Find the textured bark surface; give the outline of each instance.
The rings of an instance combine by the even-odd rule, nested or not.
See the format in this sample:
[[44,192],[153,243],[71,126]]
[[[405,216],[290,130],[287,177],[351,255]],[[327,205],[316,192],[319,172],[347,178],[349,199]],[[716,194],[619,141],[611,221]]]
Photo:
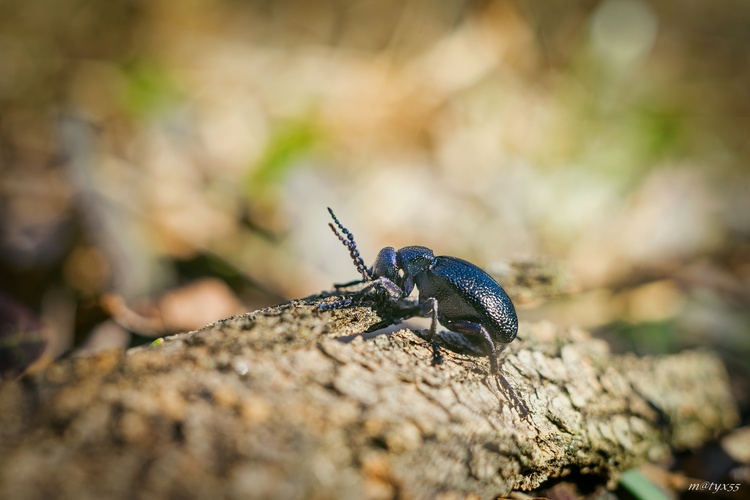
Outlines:
[[0,498],[133,498],[137,497],[288,498],[431,498],[440,493],[475,493],[484,498],[536,487],[549,478],[575,472],[598,475],[605,481],[615,481],[619,472],[648,460],[657,461],[670,456],[670,447],[695,447],[737,424],[737,416],[723,366],[713,354],[697,350],[659,359],[612,355],[605,344],[576,329],[562,330],[549,323],[521,324],[520,340],[510,344],[502,370],[531,413],[525,420],[488,376],[488,359],[445,351],[445,364],[431,366],[432,353],[426,343],[409,329],[373,336],[354,336],[384,322],[372,308],[362,306],[320,313],[316,306],[325,298],[303,300],[212,323],[200,331],[173,336],[156,345],[59,362],[40,374],[0,387]]

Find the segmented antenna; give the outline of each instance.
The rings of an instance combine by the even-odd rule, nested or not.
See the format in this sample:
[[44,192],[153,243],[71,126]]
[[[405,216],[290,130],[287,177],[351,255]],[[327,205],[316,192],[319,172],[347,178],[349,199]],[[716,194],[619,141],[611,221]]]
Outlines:
[[346,238],[338,232],[332,223],[329,223],[329,226],[338,239],[349,249],[350,256],[357,270],[363,277],[365,281],[371,281],[372,279],[356,247],[356,243],[352,233],[345,228],[338,220],[331,208],[327,208],[336,225],[346,236]]

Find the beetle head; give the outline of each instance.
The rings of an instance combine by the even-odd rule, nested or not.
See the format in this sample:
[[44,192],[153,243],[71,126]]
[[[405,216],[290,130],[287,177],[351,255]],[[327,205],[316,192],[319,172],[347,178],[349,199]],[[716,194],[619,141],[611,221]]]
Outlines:
[[385,277],[392,281],[400,286],[399,268],[397,262],[396,250],[392,247],[385,247],[379,251],[375,262],[372,268],[372,272],[373,278]]
[[428,270],[435,259],[433,252],[428,248],[420,246],[410,246],[399,249],[396,253],[396,257],[397,267],[402,270],[403,274],[402,283],[399,284],[408,296],[414,287],[414,280],[417,275]]

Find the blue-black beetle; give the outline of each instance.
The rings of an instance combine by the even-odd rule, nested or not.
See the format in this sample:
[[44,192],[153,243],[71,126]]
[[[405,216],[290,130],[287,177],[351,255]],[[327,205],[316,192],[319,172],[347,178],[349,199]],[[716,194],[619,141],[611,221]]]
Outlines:
[[[368,269],[359,254],[352,233],[341,224],[332,210],[327,208],[341,234],[332,223],[328,223],[336,236],[349,250],[353,262],[367,284],[359,293],[363,294],[375,290],[384,290],[392,300],[398,300],[407,297],[416,286],[419,292],[419,308],[414,313],[432,318],[428,336],[433,349],[433,364],[440,364],[443,360],[437,341],[437,322],[466,337],[469,344],[474,345],[478,342],[488,356],[492,372],[508,391],[525,416],[528,412],[499,370],[498,357],[506,345],[515,339],[518,329],[518,321],[514,306],[504,289],[488,274],[477,266],[459,258],[444,256],[434,256],[433,251],[423,246],[410,246],[395,250],[392,246],[381,249],[373,266]],[[353,303],[349,298],[335,303],[321,306],[323,310],[346,307]]]

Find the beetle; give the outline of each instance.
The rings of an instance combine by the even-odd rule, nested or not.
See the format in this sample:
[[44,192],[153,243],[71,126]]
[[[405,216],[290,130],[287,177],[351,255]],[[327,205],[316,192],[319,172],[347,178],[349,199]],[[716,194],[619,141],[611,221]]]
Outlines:
[[[513,303],[503,288],[486,272],[472,263],[455,257],[435,256],[431,249],[421,246],[408,246],[397,250],[390,246],[380,250],[372,267],[367,268],[357,249],[353,234],[341,224],[332,209],[327,208],[340,233],[332,223],[328,224],[337,238],[349,249],[351,260],[364,279],[341,285],[336,288],[363,282],[367,283],[357,294],[365,294],[374,291],[384,292],[390,300],[397,301],[408,297],[416,286],[419,293],[418,307],[411,314],[432,318],[427,338],[433,350],[433,365],[444,362],[438,343],[437,322],[460,335],[462,345],[480,345],[483,352],[489,357],[491,372],[509,393],[525,416],[529,413],[499,369],[498,356],[517,336],[518,320]],[[352,299],[344,299],[338,302],[320,306],[321,311],[346,307],[352,304]]]

